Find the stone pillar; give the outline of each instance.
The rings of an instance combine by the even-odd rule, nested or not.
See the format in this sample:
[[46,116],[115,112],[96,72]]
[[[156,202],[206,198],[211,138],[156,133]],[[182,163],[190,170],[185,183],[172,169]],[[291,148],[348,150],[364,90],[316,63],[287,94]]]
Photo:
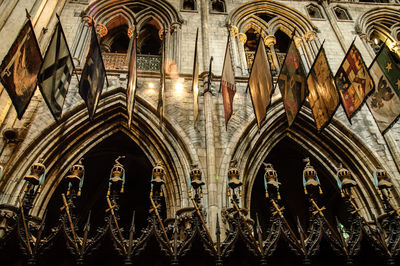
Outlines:
[[207,78],[204,81],[204,104],[205,126],[206,151],[207,173],[208,197],[208,227],[210,231],[211,236],[215,239],[216,218],[219,211],[218,202],[218,194],[216,178],[215,161],[215,143],[213,123],[213,106],[211,80],[210,83],[210,87],[209,87]]
[[324,10],[328,20],[331,26],[344,53],[346,54],[348,47],[345,42],[344,39],[343,35],[340,30],[337,24],[335,16],[333,13],[333,11],[329,8],[329,4],[328,0],[320,0],[319,2],[321,6],[322,6]]
[[86,50],[87,45],[88,47],[88,41],[90,37],[90,23],[93,19],[91,17],[87,15],[83,15],[80,29],[78,29],[77,33],[77,37],[78,35],[77,41],[74,46],[72,51],[73,55],[73,58],[77,58],[79,62],[79,65],[75,65],[75,67],[83,66],[84,62],[84,57]]
[[307,32],[303,35],[308,44],[309,42],[310,47],[314,57],[316,56],[320,48],[320,45],[316,43],[316,32],[313,30]]
[[264,39],[264,44],[268,46],[270,50],[272,56],[273,66],[271,66],[271,69],[275,71],[278,74],[280,70],[279,62],[274,46],[276,43],[276,39],[274,35],[267,35]]
[[244,33],[239,33],[238,35],[239,41],[238,45],[239,49],[239,52],[242,70],[242,75],[246,75],[248,74],[248,70],[247,61],[244,48],[244,44],[246,43],[247,39],[247,35]]
[[19,1],[17,0],[9,0],[5,2],[0,6],[2,8],[2,12],[0,14],[0,30],[2,30],[9,17]]
[[230,24],[228,24],[228,28],[230,32],[229,38],[231,53],[232,60],[234,67],[234,72],[235,76],[238,76],[242,74],[241,72],[240,74],[238,68],[241,69],[240,61],[238,57],[238,49],[236,40],[238,35],[238,29],[237,27]]
[[181,26],[179,23],[175,22],[171,24],[171,43],[172,51],[170,52],[171,58],[179,68],[178,71],[179,74],[181,66],[180,61],[180,57],[179,46],[180,48],[179,39],[179,32],[181,28]]
[[[201,20],[202,48],[202,54],[203,70],[206,70],[208,66],[210,54],[209,56],[209,36],[208,25],[209,19],[208,14],[209,0],[201,0]],[[202,73],[201,69],[199,69],[199,73]]]

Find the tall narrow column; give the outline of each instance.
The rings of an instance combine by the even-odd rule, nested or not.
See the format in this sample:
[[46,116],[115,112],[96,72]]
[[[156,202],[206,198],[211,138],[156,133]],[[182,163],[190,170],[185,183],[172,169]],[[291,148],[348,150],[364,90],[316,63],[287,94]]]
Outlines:
[[329,22],[331,25],[331,26],[344,53],[346,53],[348,47],[347,46],[344,40],[344,37],[339,28],[334,17],[334,15],[329,7],[328,1],[326,0],[320,0],[320,4],[321,4],[324,10]]
[[[202,59],[203,65],[203,70],[206,70],[208,65],[208,61],[210,57],[209,52],[209,39],[208,22],[209,24],[208,17],[209,19],[208,12],[208,4],[209,0],[201,0],[201,14],[202,42],[202,55],[203,61]],[[202,72],[201,70],[200,73]]]
[[208,78],[204,82],[204,103],[205,125],[205,133],[206,151],[207,173],[208,197],[208,223],[210,231],[212,237],[215,238],[215,226],[217,214],[219,209],[218,204],[217,198],[218,198],[216,177],[215,156],[215,143],[213,123],[213,108],[212,91],[211,70],[212,58],[210,61],[210,68]]
[[81,34],[80,34],[77,42],[73,49],[73,58],[78,58],[79,60],[79,66],[82,66],[84,57],[84,52],[86,52],[86,45],[88,45],[88,41],[90,34],[89,35],[90,30],[89,26],[92,19],[91,17],[87,15],[83,15],[82,18],[82,25]]
[[270,50],[272,57],[273,65],[274,65],[273,69],[277,72],[275,73],[279,73],[280,69],[278,58],[275,50],[274,46],[276,43],[276,39],[274,35],[269,35],[264,38],[264,44],[268,46]]

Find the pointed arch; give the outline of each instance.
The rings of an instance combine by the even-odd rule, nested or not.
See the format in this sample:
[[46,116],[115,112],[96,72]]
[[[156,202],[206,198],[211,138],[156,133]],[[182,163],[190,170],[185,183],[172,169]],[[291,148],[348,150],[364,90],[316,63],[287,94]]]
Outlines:
[[[357,135],[352,132],[338,120],[333,119],[331,123],[322,133],[318,134],[314,128],[314,123],[310,109],[304,106],[296,119],[295,125],[288,129],[286,116],[284,108],[280,101],[275,99],[267,115],[266,121],[259,131],[255,119],[248,123],[243,130],[232,138],[231,145],[226,148],[232,152],[222,157],[220,176],[226,176],[230,159],[235,159],[239,161],[238,167],[243,183],[242,207],[249,209],[253,184],[262,163],[275,145],[280,142],[283,138],[288,137],[308,151],[319,164],[323,166],[332,178],[336,178],[337,167],[341,163],[352,172],[358,186],[357,199],[360,205],[364,207],[363,211],[370,219],[373,213],[381,213],[382,205],[375,187],[372,174],[378,165],[387,170],[391,167],[375,152],[370,150]],[[229,206],[229,202],[226,196],[227,182],[225,177],[218,182],[221,189],[221,203],[223,207]],[[394,191],[397,196],[398,191]]]
[[365,34],[368,40],[370,40],[372,34],[376,31],[383,35],[383,39],[388,38],[392,41],[400,41],[398,38],[398,34],[400,33],[400,23],[397,22],[400,20],[400,10],[392,8],[386,7],[377,7],[368,11],[363,14],[356,20],[355,27],[358,34]]
[[274,1],[264,0],[257,0],[242,5],[237,8],[232,12],[228,15],[227,21],[231,21],[232,25],[236,25],[242,33],[242,23],[246,21],[258,13],[266,14],[272,16],[276,16],[276,14],[279,14],[278,19],[284,21],[289,22],[284,24],[288,31],[292,33],[295,28],[299,32],[302,37],[307,31],[318,30],[312,23],[309,19],[299,12],[283,4]]
[[[125,91],[121,88],[115,88],[104,93],[98,107],[96,115],[92,122],[87,119],[86,105],[82,104],[65,114],[59,124],[54,124],[44,130],[36,140],[32,141],[23,154],[9,164],[14,166],[8,170],[5,191],[6,195],[13,195],[3,200],[11,205],[17,205],[17,195],[23,194],[23,188],[26,183],[23,179],[24,175],[29,171],[30,166],[40,158],[44,158],[44,163],[47,168],[47,177],[41,194],[36,197],[32,216],[42,216],[51,197],[59,183],[76,161],[98,144],[111,135],[121,131],[139,146],[153,165],[159,161],[163,162],[166,172],[166,192],[167,216],[171,217],[177,209],[187,205],[187,176],[190,170],[190,165],[196,163],[202,168],[200,161],[193,146],[177,125],[173,125],[166,120],[163,129],[159,129],[159,121],[156,109],[137,95],[135,109],[135,116],[131,130],[127,126]],[[12,178],[17,182],[8,182]]]

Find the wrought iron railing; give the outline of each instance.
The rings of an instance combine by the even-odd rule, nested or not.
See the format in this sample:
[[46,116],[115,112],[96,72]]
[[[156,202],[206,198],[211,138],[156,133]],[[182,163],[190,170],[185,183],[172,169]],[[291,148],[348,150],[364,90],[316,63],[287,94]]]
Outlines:
[[[106,69],[119,70],[128,70],[128,63],[127,54],[123,53],[102,53],[104,63]],[[161,61],[161,56],[153,55],[137,55],[137,69],[143,71],[157,72],[160,71]]]
[[[254,59],[255,51],[245,51],[246,59],[247,61],[247,65],[250,72]],[[276,53],[280,67],[283,63],[286,55],[286,53]],[[272,54],[271,52],[267,52],[267,56],[270,63],[271,64],[273,64]]]

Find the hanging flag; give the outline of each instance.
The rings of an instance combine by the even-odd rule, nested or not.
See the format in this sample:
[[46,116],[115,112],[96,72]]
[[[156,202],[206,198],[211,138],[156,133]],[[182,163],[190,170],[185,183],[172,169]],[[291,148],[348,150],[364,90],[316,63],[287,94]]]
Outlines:
[[313,113],[314,118],[318,132],[319,132],[328,124],[335,112],[339,104],[340,99],[334,82],[334,78],[328,63],[326,55],[324,49],[322,45],[313,65],[307,78],[307,82],[309,91],[308,100]]
[[360,107],[367,95],[374,89],[374,85],[372,79],[358,50],[355,46],[353,41],[344,59],[335,76],[335,82],[340,95],[343,107],[348,118],[350,120],[351,118]]
[[102,91],[106,77],[106,73],[96,34],[96,30],[92,22],[91,40],[89,50],[87,55],[85,64],[83,69],[79,86],[79,92],[81,96],[84,100],[87,106],[89,113],[89,117],[91,120],[93,119],[100,95]]
[[230,118],[232,114],[233,106],[233,99],[236,92],[236,86],[235,82],[234,69],[231,56],[230,44],[229,40],[230,36],[228,36],[227,47],[226,46],[225,58],[222,73],[221,81],[221,85],[223,100],[225,117],[225,121],[226,127]]
[[296,47],[295,41],[292,39],[291,43],[286,55],[285,60],[282,67],[279,75],[278,82],[279,87],[282,97],[286,113],[288,120],[289,128],[294,121],[296,116],[300,110],[303,103],[308,93],[307,87],[306,76],[306,72],[304,67],[299,53]]
[[43,63],[38,76],[38,84],[44,99],[50,110],[54,118],[58,121],[61,117],[63,105],[65,100],[72,75],[74,68],[72,59],[60,21],[59,20],[45,55]]
[[261,127],[261,123],[266,116],[266,112],[267,108],[270,103],[271,97],[273,90],[273,85],[271,72],[269,62],[268,62],[264,44],[262,40],[260,40],[257,49],[254,59],[248,83],[250,91],[253,107],[259,128]]
[[163,118],[164,110],[164,101],[165,95],[164,97],[165,89],[165,75],[166,59],[166,55],[165,51],[166,47],[165,40],[165,29],[163,29],[161,34],[160,36],[162,43],[161,65],[160,68],[160,82],[161,86],[160,87],[157,111],[158,111],[160,120],[160,127],[163,122],[164,116]]
[[384,133],[396,122],[400,115],[400,96],[399,92],[400,82],[400,68],[396,63],[396,55],[390,51],[390,50],[384,43],[383,47],[375,58],[371,65],[369,70],[376,86],[375,90],[367,100],[367,105],[375,120],[382,134]]
[[128,70],[128,81],[126,93],[127,100],[128,122],[128,128],[132,127],[131,126],[133,114],[135,100],[136,86],[137,77],[136,56],[136,29],[129,29],[128,32],[128,36],[130,37],[129,52],[128,59],[129,57]]
[[198,105],[199,77],[199,66],[197,48],[198,34],[198,30],[197,28],[196,35],[195,49],[194,56],[193,70],[192,81],[193,101],[193,106],[194,124],[195,126],[198,118]]
[[11,99],[16,110],[18,119],[21,119],[33,95],[36,88],[38,74],[43,61],[31,21],[28,19],[23,28],[22,28],[7,54],[3,60],[0,69],[0,79],[3,85],[6,89]]

